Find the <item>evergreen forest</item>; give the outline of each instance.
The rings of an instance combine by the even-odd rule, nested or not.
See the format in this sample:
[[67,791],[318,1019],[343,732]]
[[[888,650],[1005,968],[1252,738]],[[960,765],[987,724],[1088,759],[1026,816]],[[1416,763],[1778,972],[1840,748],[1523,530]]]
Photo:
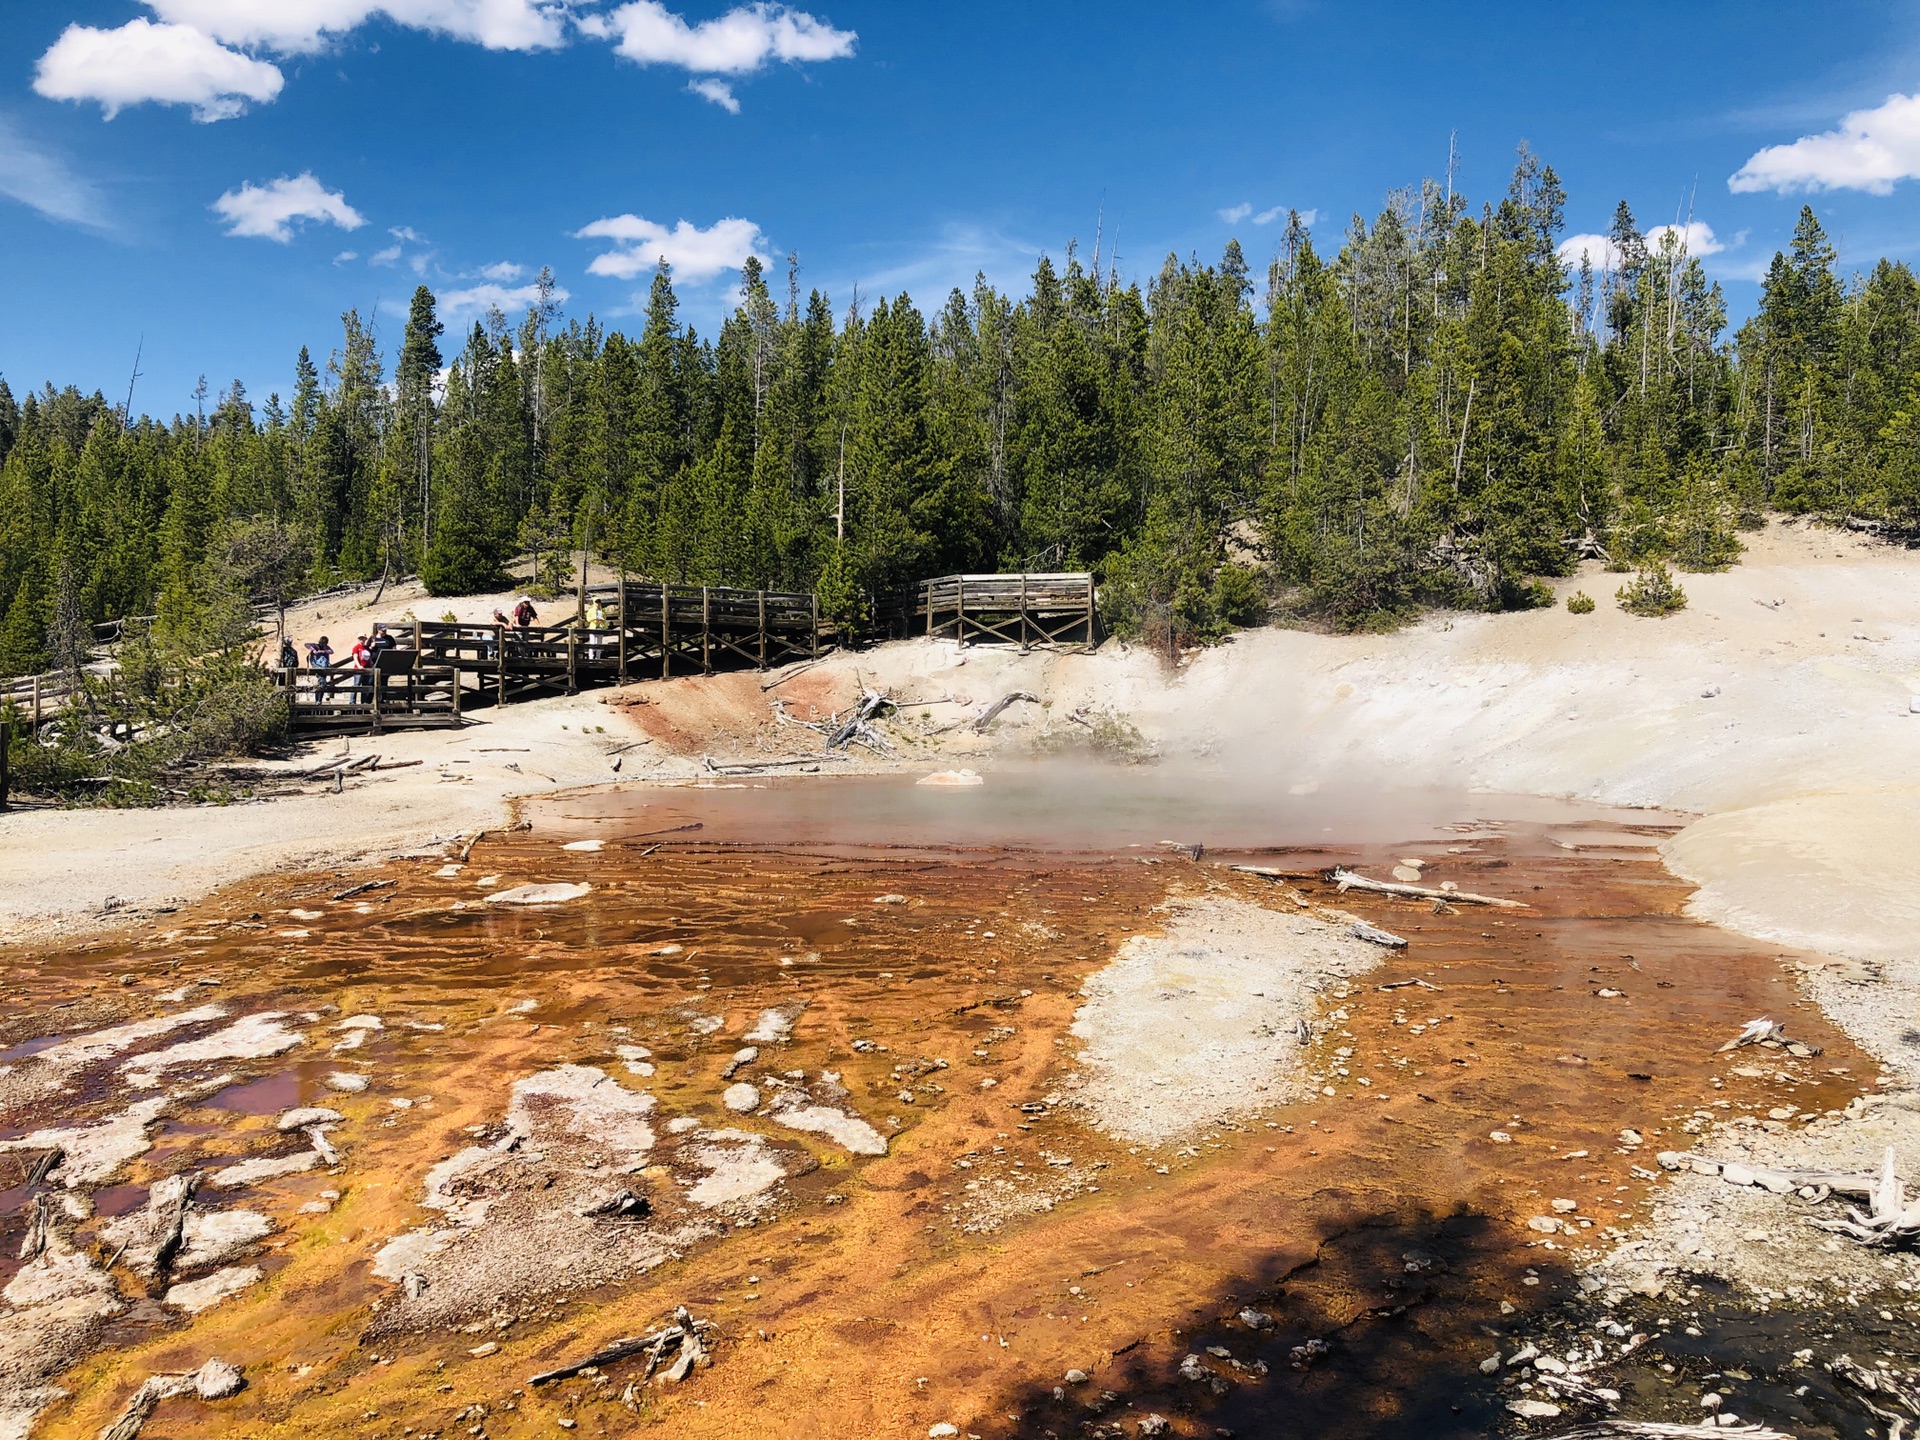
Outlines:
[[1342,628],[1386,626],[1425,607],[1526,608],[1582,557],[1709,570],[1736,560],[1740,533],[1771,509],[1874,522],[1895,534],[1920,529],[1920,283],[1903,263],[1848,277],[1810,208],[1767,273],[1757,313],[1730,334],[1723,296],[1672,226],[1651,244],[1624,203],[1615,211],[1607,269],[1560,260],[1565,197],[1553,171],[1524,149],[1504,198],[1477,206],[1437,182],[1393,194],[1371,224],[1358,215],[1328,254],[1293,216],[1263,276],[1233,242],[1215,263],[1169,256],[1148,284],[1122,283],[1107,257],[1043,259],[1018,299],[981,282],[927,315],[906,295],[836,303],[748,260],[733,311],[712,337],[682,323],[669,269],[659,268],[637,336],[564,316],[549,300],[448,335],[427,288],[417,290],[397,353],[384,356],[366,317],[350,312],[324,360],[300,350],[286,396],[200,390],[193,413],[155,419],[79,389],[0,390],[0,675],[69,663],[87,624],[152,614],[154,634],[192,637],[239,601],[279,600],[346,581],[417,573],[436,595],[497,588],[511,558],[532,553],[555,588],[581,549],[662,580],[818,591],[824,614],[856,625],[877,592],[929,575],[989,569],[1094,570],[1112,629],[1193,644],[1272,612]]

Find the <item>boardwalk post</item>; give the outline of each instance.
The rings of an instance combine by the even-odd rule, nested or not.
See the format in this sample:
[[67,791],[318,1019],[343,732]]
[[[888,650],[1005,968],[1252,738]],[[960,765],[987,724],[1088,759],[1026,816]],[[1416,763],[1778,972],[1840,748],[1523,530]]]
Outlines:
[[32,683],[32,732],[36,737],[42,720],[41,700],[41,689],[39,676],[34,676]]
[[763,673],[767,667],[767,650],[768,644],[766,606],[766,590],[757,591],[759,636],[758,641],[758,667]]
[[626,607],[627,591],[626,577],[623,566],[620,572],[617,611],[618,637],[618,665],[619,679],[622,684],[626,683],[628,670],[628,651]]
[[497,705],[504,706],[506,702],[506,660],[505,653],[506,625],[495,624],[492,628],[494,632],[497,667]]
[[964,575],[956,577],[956,608],[957,612],[956,627],[956,636],[959,647],[964,648],[966,641],[966,588]]
[[10,781],[10,752],[12,736],[12,723],[8,721],[0,721],[0,811],[7,810]]
[[380,670],[377,661],[373,668],[367,672],[370,685],[370,706],[371,730],[374,735],[381,734],[382,696],[385,678]]
[[1023,571],[1020,577],[1020,646],[1022,655],[1029,652],[1028,635],[1028,611],[1027,574]]
[[571,626],[566,632],[567,674],[567,694],[577,693],[578,629]]
[[711,619],[710,586],[703,584],[701,588],[702,592],[702,635],[701,642],[703,675],[711,676]]
[[1089,573],[1086,580],[1086,646],[1089,650],[1093,649],[1095,638],[1095,588],[1093,576]]
[[819,613],[817,593],[810,597],[811,601],[811,656],[817,660],[819,652]]
[[922,581],[919,585],[921,595],[924,601],[927,615],[926,638],[932,640],[934,633],[934,605],[935,587],[931,581]]
[[451,682],[452,712],[455,728],[459,728],[461,721],[461,674],[457,664],[451,670]]
[[661,678],[665,679],[670,677],[670,585],[663,580],[661,584]]
[[423,643],[423,625],[417,618],[412,625],[415,656],[413,662],[415,666],[419,665],[424,654]]

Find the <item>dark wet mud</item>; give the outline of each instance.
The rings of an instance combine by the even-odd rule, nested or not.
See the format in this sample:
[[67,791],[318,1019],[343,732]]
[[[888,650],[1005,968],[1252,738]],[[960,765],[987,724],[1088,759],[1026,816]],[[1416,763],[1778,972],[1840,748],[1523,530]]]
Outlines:
[[[1541,815],[1484,824],[1456,797],[1386,841],[1319,838],[1334,814],[1263,837],[1237,820],[1196,860],[1157,841],[1212,843],[1199,814],[1149,840],[1109,814],[1106,845],[1025,846],[990,814],[956,842],[851,800],[825,812],[783,799],[775,834],[752,836],[747,792],[569,796],[530,811],[532,828],[482,840],[463,867],[423,860],[378,872],[389,884],[342,898],[365,872],[253,882],[180,915],[173,930],[7,960],[0,1085],[30,1074],[47,1041],[214,1000],[235,1018],[273,1009],[303,1038],[283,1054],[182,1063],[165,1081],[181,1098],[146,1132],[151,1145],[97,1184],[26,1183],[39,1151],[0,1152],[0,1286],[11,1282],[37,1194],[83,1191],[94,1216],[62,1224],[72,1246],[106,1265],[105,1223],[142,1207],[157,1180],[300,1151],[274,1120],[295,1106],[332,1108],[340,1161],[204,1194],[209,1205],[268,1214],[273,1234],[226,1262],[259,1269],[259,1281],[192,1317],[166,1301],[167,1285],[112,1269],[121,1308],[86,1337],[36,1435],[95,1435],[145,1375],[219,1356],[247,1368],[249,1389],[229,1402],[168,1401],[146,1433],[437,1436],[545,1433],[918,1437],[942,1423],[981,1437],[1153,1433],[1336,1437],[1518,1434],[1515,1379],[1480,1367],[1527,1335],[1612,1321],[1652,1337],[1615,1376],[1626,1414],[1675,1419],[1732,1370],[1727,1407],[1804,1435],[1860,1435],[1873,1418],[1831,1380],[1792,1364],[1796,1324],[1837,1332],[1833,1316],[1739,1318],[1716,1299],[1596,1318],[1577,1285],[1577,1257],[1648,1207],[1676,1120],[1700,1105],[1764,1108],[1763,1086],[1726,1074],[1713,1049],[1755,1014],[1774,1014],[1826,1053],[1795,1091],[1806,1110],[1842,1108],[1876,1069],[1798,998],[1778,953],[1680,917],[1687,892],[1653,858],[1664,817]],[[1337,862],[1383,877],[1403,858],[1426,861],[1424,882],[1521,899],[1526,910],[1453,909],[1290,882],[1411,941],[1361,980],[1329,992],[1304,1062],[1312,1093],[1150,1148],[1103,1137],[1059,1099],[1081,985],[1172,896],[1210,893],[1281,906],[1279,886],[1229,868],[1242,860],[1309,876]],[[374,1264],[394,1238],[448,1223],[422,1207],[429,1169],[466,1148],[501,1144],[516,1082],[582,1066],[653,1097],[650,1148],[627,1169],[589,1155],[558,1188],[529,1140],[455,1200],[486,1199],[503,1226],[587,1175],[643,1192],[654,1218],[575,1253],[492,1256],[501,1287],[431,1270],[433,1310]],[[681,1303],[719,1326],[712,1364],[677,1386],[641,1385],[637,1361],[535,1389],[530,1374],[652,1325]],[[725,1107],[726,1070],[766,1012],[806,1006],[740,1075],[770,1096],[797,1085],[885,1137],[883,1157]],[[0,1116],[0,1144],[119,1115],[135,1095],[119,1055]],[[759,1138],[785,1169],[778,1184],[735,1209],[693,1209],[695,1141],[727,1129]],[[590,884],[583,899],[523,909],[487,903],[488,892],[530,883]],[[1912,1354],[1909,1329],[1874,1321],[1856,1353]],[[127,1056],[211,1031],[210,1024],[141,1044]],[[1544,1213],[1566,1221],[1551,1239],[1526,1224]]]

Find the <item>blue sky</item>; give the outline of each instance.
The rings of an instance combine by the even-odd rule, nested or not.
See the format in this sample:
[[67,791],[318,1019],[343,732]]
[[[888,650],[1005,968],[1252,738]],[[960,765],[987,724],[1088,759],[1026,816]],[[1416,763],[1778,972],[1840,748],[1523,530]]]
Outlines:
[[1041,250],[1091,249],[1100,215],[1124,276],[1146,277],[1169,251],[1213,258],[1231,235],[1263,266],[1288,206],[1317,213],[1316,238],[1331,253],[1351,212],[1376,213],[1387,190],[1442,172],[1457,133],[1459,185],[1477,200],[1499,194],[1523,138],[1556,167],[1570,193],[1569,232],[1599,232],[1623,196],[1646,226],[1683,219],[1692,196],[1695,244],[1740,315],[1753,305],[1756,277],[1810,199],[1854,266],[1886,254],[1920,261],[1920,100],[1920,12],[1912,4],[1624,3],[1606,6],[1239,0],[1184,6],[1127,3],[725,5],[672,0],[11,0],[0,55],[0,250],[9,284],[0,315],[0,371],[17,391],[49,379],[123,395],[137,345],[144,345],[136,409],[187,410],[196,377],[286,393],[299,344],[323,358],[349,305],[374,314],[391,354],[413,285],[428,282],[466,326],[491,297],[516,310],[533,271],[551,265],[571,314],[627,327],[657,252],[676,260],[687,317],[711,334],[744,254],[801,255],[802,280],[835,300],[908,290],[927,308],[978,271],[1019,290]]

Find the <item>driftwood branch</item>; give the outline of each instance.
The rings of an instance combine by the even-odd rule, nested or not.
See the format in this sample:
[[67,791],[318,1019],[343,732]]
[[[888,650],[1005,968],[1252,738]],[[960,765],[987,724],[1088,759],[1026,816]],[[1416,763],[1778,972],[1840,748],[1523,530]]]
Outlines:
[[703,1337],[716,1329],[712,1322],[694,1319],[685,1307],[677,1307],[673,1322],[643,1336],[618,1339],[587,1356],[530,1377],[529,1386],[538,1386],[570,1378],[589,1368],[598,1368],[644,1352],[649,1356],[642,1382],[651,1377],[664,1358],[668,1349],[677,1344],[678,1354],[663,1376],[670,1381],[682,1380],[693,1366],[708,1358]]
[[378,889],[393,886],[398,882],[392,879],[379,879],[361,883],[334,894],[330,897],[335,901],[340,901]]
[[1038,697],[1023,691],[1011,691],[991,705],[970,727],[977,733],[984,733],[991,724],[1008,706],[1017,701],[1039,704]]
[[1325,873],[1326,879],[1337,886],[1341,893],[1354,889],[1375,893],[1442,901],[1452,904],[1467,904],[1509,908],[1528,908],[1525,903],[1504,898],[1478,895],[1468,892],[1373,880],[1346,869],[1337,867]]

